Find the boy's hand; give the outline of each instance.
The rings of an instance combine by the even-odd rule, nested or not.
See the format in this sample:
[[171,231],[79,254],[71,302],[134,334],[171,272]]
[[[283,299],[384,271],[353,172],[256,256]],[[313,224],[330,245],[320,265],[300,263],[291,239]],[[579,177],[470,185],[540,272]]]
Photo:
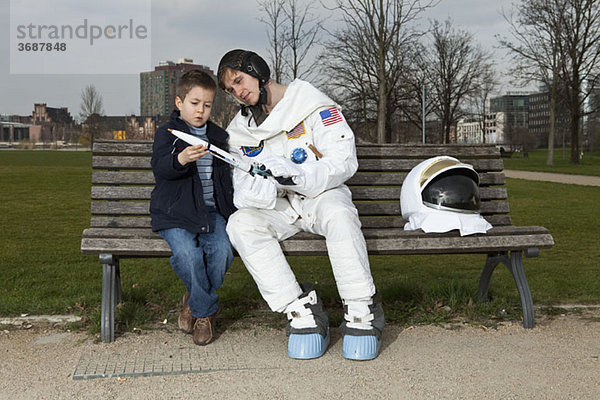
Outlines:
[[183,151],[178,154],[178,161],[182,166],[187,164],[191,162],[194,162],[208,153],[208,148],[202,145],[196,145],[194,146],[190,146],[186,147]]

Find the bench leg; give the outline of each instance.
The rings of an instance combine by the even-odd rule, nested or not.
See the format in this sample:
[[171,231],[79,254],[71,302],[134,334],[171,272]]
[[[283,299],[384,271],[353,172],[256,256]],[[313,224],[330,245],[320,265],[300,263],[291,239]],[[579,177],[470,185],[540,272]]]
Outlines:
[[102,289],[101,320],[101,338],[103,342],[110,342],[114,341],[115,321],[115,307],[117,303],[121,301],[121,287],[120,276],[119,259],[111,254],[100,254],[99,258],[103,268]]
[[523,251],[513,251],[510,255],[510,262],[507,266],[511,272],[517,286],[521,301],[523,316],[523,326],[530,329],[535,326],[533,302],[532,297],[524,271],[522,259]]
[[532,329],[535,325],[533,302],[532,297],[524,271],[522,259],[523,251],[514,251],[510,253],[496,254],[488,255],[484,269],[480,278],[477,297],[479,301],[487,301],[491,277],[495,268],[499,263],[503,263],[509,270],[516,284],[521,301],[523,317],[523,327]]
[[498,255],[494,254],[488,254],[484,268],[480,278],[479,283],[477,297],[479,301],[489,301],[489,288],[492,275],[496,267],[500,263],[505,263],[508,259],[506,254],[502,254]]

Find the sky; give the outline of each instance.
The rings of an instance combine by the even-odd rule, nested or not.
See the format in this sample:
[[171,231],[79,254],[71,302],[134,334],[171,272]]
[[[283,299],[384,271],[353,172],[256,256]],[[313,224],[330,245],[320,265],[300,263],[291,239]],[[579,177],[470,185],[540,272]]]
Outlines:
[[[143,2],[152,2],[149,8],[151,21],[148,70],[152,70],[161,60],[177,61],[180,57],[192,58],[194,63],[207,66],[215,71],[221,56],[229,50],[236,48],[250,49],[266,57],[268,46],[266,27],[259,19],[262,15],[257,9],[255,0],[137,0]],[[10,3],[23,0],[0,0],[0,32],[3,39],[0,43],[0,114],[31,115],[34,103],[45,103],[50,107],[68,107],[72,116],[76,117],[80,111],[81,92],[85,86],[93,84],[102,96],[106,115],[139,114],[139,73],[94,75],[90,74],[11,74],[11,23]],[[437,6],[421,14],[421,23],[427,25],[435,19],[442,21],[450,17],[454,27],[471,33],[483,48],[495,54],[499,76],[505,76],[508,63],[505,51],[497,48],[496,34],[508,35],[508,27],[501,13],[502,10],[509,11],[514,0],[441,0]],[[94,15],[102,2],[87,0],[59,0],[69,5],[70,11],[79,15]],[[327,13],[326,27],[332,28],[336,18]],[[505,78],[499,93],[513,90]],[[85,60],[68,60],[73,64]],[[36,0],[45,4],[51,0]],[[103,13],[111,12],[104,9]]]

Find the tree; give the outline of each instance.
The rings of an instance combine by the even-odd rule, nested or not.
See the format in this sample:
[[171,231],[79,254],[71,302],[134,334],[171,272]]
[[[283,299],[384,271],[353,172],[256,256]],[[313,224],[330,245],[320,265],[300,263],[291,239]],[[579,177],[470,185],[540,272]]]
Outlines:
[[88,85],[81,91],[81,100],[79,118],[84,121],[93,114],[104,115],[102,95],[97,91],[94,85]]
[[[405,60],[403,56],[420,35],[410,25],[422,11],[434,4],[436,0],[335,0],[335,6],[329,8],[339,10],[343,27],[332,35],[332,39],[325,45],[328,55],[324,57],[327,70],[338,72],[336,76],[330,76],[330,80],[337,80],[337,82],[329,82],[332,87],[343,87],[344,82],[353,92],[350,96],[363,102],[363,114],[366,120],[374,107],[375,114],[377,142],[384,143],[389,140],[390,136],[388,131],[391,105],[390,98],[397,90]],[[356,78],[361,82],[350,82]]]
[[511,52],[514,62],[511,72],[520,82],[526,84],[534,80],[543,82],[549,90],[549,121],[547,165],[553,165],[554,155],[554,144],[556,128],[557,102],[559,87],[563,80],[561,76],[562,66],[566,61],[566,56],[559,45],[563,35],[563,28],[560,17],[565,13],[566,1],[562,0],[525,0],[517,6],[517,10],[503,16],[508,23],[514,42],[504,37],[497,36],[500,44]]
[[259,19],[267,26],[267,35],[269,42],[269,57],[272,68],[275,81],[282,82],[283,76],[283,54],[286,44],[286,29],[284,23],[284,16],[283,7],[286,0],[258,0],[259,10],[266,14],[266,18]]
[[267,17],[259,19],[267,26],[267,36],[269,40],[269,56],[273,71],[273,76],[276,81],[281,82],[287,77],[291,79],[302,78],[312,73],[318,60],[313,60],[307,65],[310,51],[318,44],[322,30],[322,20],[313,14],[314,7],[312,2],[305,3],[298,0],[258,0],[259,8]]
[[88,85],[81,91],[81,101],[79,117],[81,121],[87,125],[90,136],[90,144],[93,148],[94,138],[101,129],[101,125],[100,116],[104,114],[102,97],[96,89],[94,85]]
[[326,45],[327,51],[322,55],[323,67],[323,75],[327,76],[326,89],[332,97],[336,99],[338,103],[344,104],[345,117],[351,125],[358,127],[366,135],[368,140],[372,141],[377,139],[369,136],[371,122],[376,120],[376,98],[370,80],[366,79],[367,71],[363,56],[364,45],[362,36],[345,31],[335,32],[334,38]]
[[283,11],[286,17],[287,27],[286,43],[287,47],[287,56],[284,61],[287,66],[291,76],[291,79],[302,78],[310,74],[318,63],[318,59],[313,60],[308,66],[304,66],[310,51],[319,42],[322,29],[322,20],[316,17],[312,12],[314,8],[311,1],[301,7],[298,0],[287,0],[284,6]]
[[482,134],[483,143],[486,143],[486,135],[487,103],[492,92],[494,92],[498,84],[496,72],[491,64],[488,64],[484,66],[479,78],[475,81],[473,93],[471,96],[474,111],[477,116]]
[[491,69],[491,65],[486,61],[492,57],[475,43],[472,35],[465,31],[454,29],[450,20],[446,20],[443,24],[435,20],[432,29],[432,49],[426,54],[428,73],[431,88],[437,104],[435,111],[442,124],[442,143],[448,143],[450,139],[450,133],[451,129],[465,113],[463,104],[469,97],[474,95],[485,72]]
[[394,98],[395,106],[400,112],[404,121],[406,121],[413,125],[421,132],[423,132],[423,122],[433,111],[435,105],[433,97],[429,95],[430,87],[426,86],[430,83],[427,59],[425,57],[426,50],[422,43],[415,43],[410,53],[406,54],[409,61],[405,63],[407,65],[403,68],[404,74],[401,85],[397,85],[397,94]]
[[583,107],[587,99],[598,85],[600,76],[600,2],[596,0],[560,0],[566,3],[565,11],[560,15],[560,21],[562,25],[561,40],[558,42],[561,54],[566,54],[566,60],[561,66],[565,84],[571,119],[570,129],[571,133],[571,163],[578,164],[580,155],[580,126],[583,115]]

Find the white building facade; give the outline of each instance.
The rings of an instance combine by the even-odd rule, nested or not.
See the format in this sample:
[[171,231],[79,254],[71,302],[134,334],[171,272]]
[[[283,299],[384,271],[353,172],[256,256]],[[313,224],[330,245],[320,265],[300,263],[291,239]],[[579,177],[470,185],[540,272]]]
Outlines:
[[505,113],[500,112],[486,114],[484,122],[481,121],[481,116],[465,118],[461,119],[457,124],[457,143],[466,144],[479,144],[483,143],[492,144],[504,144],[505,142],[504,128],[505,124]]

